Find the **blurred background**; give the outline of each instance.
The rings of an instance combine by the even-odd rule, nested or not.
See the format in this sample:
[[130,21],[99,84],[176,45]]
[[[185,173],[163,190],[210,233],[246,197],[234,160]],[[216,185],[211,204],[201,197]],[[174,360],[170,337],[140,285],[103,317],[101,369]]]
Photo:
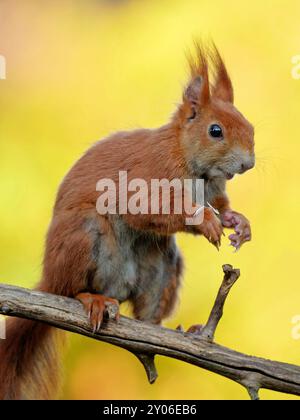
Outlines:
[[[219,253],[202,238],[180,235],[179,242],[186,260],[186,271],[178,308],[166,325],[173,328],[180,323],[187,327],[191,324],[205,322],[222,278],[221,264],[230,263],[241,269],[242,276],[230,295],[216,337],[217,342],[243,352],[300,365],[300,341],[292,338],[292,317],[300,313],[299,250],[299,181],[300,136],[298,131],[300,92],[300,81],[292,77],[292,57],[300,54],[300,2],[274,0],[243,2],[236,0],[188,0],[76,0],[26,1],[0,0],[0,54],[6,57],[8,78],[0,81],[0,186],[1,196],[0,219],[0,282],[33,287],[40,277],[44,240],[58,184],[76,159],[94,142],[115,130],[159,126],[166,122],[181,97],[181,91],[187,76],[184,52],[192,44],[192,37],[213,38],[225,59],[235,87],[236,105],[256,127],[257,161],[256,169],[229,182],[229,190],[233,207],[248,216],[252,223],[253,240],[234,255],[225,238]],[[69,334],[71,343],[65,357],[65,381],[61,398],[83,399],[247,399],[247,393],[242,387],[221,377],[175,360],[157,357],[159,377],[155,385],[148,385],[143,369],[134,357],[126,351],[81,337]],[[282,394],[261,390],[262,399],[292,398]],[[125,304],[121,312],[129,313]]]

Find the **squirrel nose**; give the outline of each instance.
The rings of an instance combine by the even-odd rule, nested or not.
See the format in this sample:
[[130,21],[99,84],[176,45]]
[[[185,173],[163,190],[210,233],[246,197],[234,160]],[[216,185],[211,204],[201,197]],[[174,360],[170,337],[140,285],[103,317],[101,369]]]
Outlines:
[[243,173],[253,168],[254,166],[254,161],[250,160],[252,161],[245,162],[241,164],[240,174],[241,173]]

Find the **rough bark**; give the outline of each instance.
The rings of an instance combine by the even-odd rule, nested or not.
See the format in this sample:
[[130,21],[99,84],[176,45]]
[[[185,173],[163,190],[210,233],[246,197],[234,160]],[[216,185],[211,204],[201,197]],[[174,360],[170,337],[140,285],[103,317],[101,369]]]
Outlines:
[[[223,266],[224,278],[209,318],[200,335],[173,330],[148,324],[122,316],[119,321],[109,320],[100,331],[94,334],[81,304],[76,300],[59,296],[7,285],[0,285],[0,313],[6,315],[32,319],[47,323],[58,328],[80,334],[124,348],[135,354],[145,368],[149,382],[153,383],[157,377],[154,359],[155,355],[161,355],[174,358],[195,365],[233,380],[242,385],[248,390],[251,399],[258,399],[258,390],[263,388],[296,395],[300,395],[300,367],[293,365],[264,359],[243,354],[217,344],[213,342],[215,331],[223,312],[224,303],[231,288],[240,275],[239,270],[234,269],[229,265]],[[115,308],[111,307],[110,312],[111,317],[114,318]]]

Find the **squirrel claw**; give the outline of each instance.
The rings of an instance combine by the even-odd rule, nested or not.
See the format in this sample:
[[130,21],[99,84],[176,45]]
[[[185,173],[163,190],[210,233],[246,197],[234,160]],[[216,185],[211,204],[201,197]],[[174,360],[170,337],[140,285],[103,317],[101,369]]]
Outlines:
[[[89,321],[92,327],[93,334],[101,329],[103,322],[104,317],[106,314],[106,318],[111,318],[117,321],[119,320],[119,304],[117,300],[110,298],[100,294],[80,293],[76,297],[83,305],[87,313]],[[117,311],[111,316],[112,311],[109,311],[108,308],[110,305],[117,306]]]
[[214,243],[212,243],[216,248],[219,252],[220,244],[219,242],[218,242]]

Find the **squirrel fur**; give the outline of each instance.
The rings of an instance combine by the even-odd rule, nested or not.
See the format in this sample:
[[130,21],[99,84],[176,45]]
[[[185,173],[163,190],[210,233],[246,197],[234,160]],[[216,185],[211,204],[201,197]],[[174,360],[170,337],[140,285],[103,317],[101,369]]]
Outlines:
[[[238,173],[243,173],[254,166],[254,128],[234,106],[233,87],[224,63],[215,45],[208,49],[196,43],[196,55],[189,57],[190,77],[181,102],[167,124],[157,129],[141,129],[129,132],[118,132],[92,146],[73,166],[60,185],[53,212],[53,217],[47,234],[42,275],[38,290],[79,299],[83,304],[95,329],[101,328],[107,302],[131,302],[135,319],[158,324],[171,313],[175,305],[183,271],[183,261],[175,240],[176,232],[187,232],[204,236],[215,245],[219,246],[224,227],[232,228],[231,242],[237,249],[245,242],[251,239],[250,224],[245,217],[231,209],[226,191],[226,182]],[[54,397],[58,389],[59,363],[59,352],[56,345],[60,332],[45,324],[25,319],[10,319],[7,323],[7,339],[0,342],[0,399],[49,399]],[[205,180],[205,200],[221,213],[219,218],[210,207],[205,207],[203,224],[192,226],[185,225],[185,214],[145,214],[99,215],[96,210],[97,192],[95,186],[100,178],[111,178],[117,185],[119,170],[127,171],[128,179],[141,178],[148,181],[152,179],[201,178]],[[214,82],[209,81],[210,65],[214,74]]]

